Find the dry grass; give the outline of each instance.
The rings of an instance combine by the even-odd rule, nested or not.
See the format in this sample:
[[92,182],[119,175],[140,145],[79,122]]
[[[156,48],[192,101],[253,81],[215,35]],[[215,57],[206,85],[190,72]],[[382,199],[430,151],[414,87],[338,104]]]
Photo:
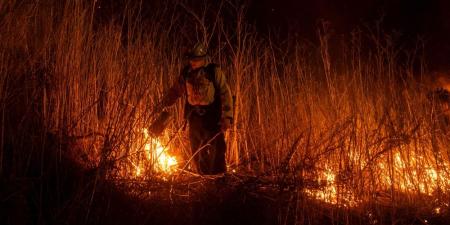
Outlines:
[[[132,162],[138,162],[145,157],[140,141],[141,129],[147,127],[153,117],[153,107],[177,76],[183,64],[182,49],[199,40],[209,41],[212,59],[223,66],[236,98],[234,126],[227,136],[229,147],[227,158],[229,168],[258,179],[267,179],[292,193],[288,206],[290,213],[305,217],[289,219],[304,225],[311,218],[305,215],[304,196],[315,197],[337,205],[353,206],[363,214],[371,210],[379,217],[384,217],[382,207],[394,206],[389,212],[391,223],[395,223],[396,207],[423,204],[426,209],[448,209],[450,180],[449,161],[448,118],[442,111],[442,104],[429,98],[430,85],[425,84],[428,75],[423,59],[419,57],[422,46],[412,49],[402,49],[396,39],[377,28],[359,30],[339,39],[330,32],[326,23],[319,28],[317,45],[291,38],[280,44],[259,35],[245,20],[245,8],[226,0],[218,6],[207,5],[198,12],[183,1],[169,1],[158,5],[159,11],[141,19],[142,6],[128,3],[122,13],[114,18],[97,21],[96,4],[77,1],[22,1],[10,0],[0,4],[0,78],[1,140],[0,175],[10,178],[33,177],[42,178],[51,159],[61,162],[65,156],[88,168],[101,168],[95,176],[95,188],[99,178],[123,179],[132,176],[135,170]],[[176,116],[168,135],[172,137],[170,148],[181,159],[187,160],[190,154],[183,130],[178,129],[183,125],[182,100],[172,110]],[[47,158],[49,142],[57,150],[52,158]],[[336,220],[347,225],[342,218],[353,213],[336,214]],[[147,181],[154,179],[158,174],[148,174]]]

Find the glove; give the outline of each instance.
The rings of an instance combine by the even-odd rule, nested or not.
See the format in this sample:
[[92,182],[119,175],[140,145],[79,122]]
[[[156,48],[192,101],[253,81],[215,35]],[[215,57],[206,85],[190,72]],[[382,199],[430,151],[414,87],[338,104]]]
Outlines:
[[230,128],[231,128],[231,119],[229,118],[222,118],[220,123],[221,129],[224,133],[225,132]]

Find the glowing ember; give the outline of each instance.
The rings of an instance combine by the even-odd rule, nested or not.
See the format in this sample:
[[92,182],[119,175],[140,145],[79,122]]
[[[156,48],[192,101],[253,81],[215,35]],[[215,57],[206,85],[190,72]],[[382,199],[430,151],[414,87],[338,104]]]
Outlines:
[[441,208],[440,207],[436,207],[434,210],[436,214],[440,214],[441,212]]
[[141,174],[141,168],[140,167],[136,167],[136,176],[140,176]]
[[351,192],[347,191],[343,188],[338,189],[336,182],[336,175],[330,168],[326,166],[324,171],[320,174],[319,181],[323,186],[320,190],[309,189],[305,189],[305,193],[314,198],[321,201],[331,204],[336,204],[343,203],[342,206],[356,206],[358,202],[354,200],[355,198]]
[[335,183],[335,174],[328,168],[326,168],[322,175],[322,179],[326,182],[326,185],[325,189],[316,193],[316,197],[325,201],[333,204],[337,203],[337,193]]

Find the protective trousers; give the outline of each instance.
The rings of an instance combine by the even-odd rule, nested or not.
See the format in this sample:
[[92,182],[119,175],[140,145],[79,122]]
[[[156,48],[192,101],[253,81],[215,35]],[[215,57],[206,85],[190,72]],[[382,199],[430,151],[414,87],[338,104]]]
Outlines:
[[204,111],[203,113],[199,113],[194,110],[189,117],[189,135],[193,157],[193,161],[197,169],[200,174],[211,175],[222,173],[226,172],[225,154],[226,150],[226,145],[224,135],[220,127],[218,118],[215,112]]

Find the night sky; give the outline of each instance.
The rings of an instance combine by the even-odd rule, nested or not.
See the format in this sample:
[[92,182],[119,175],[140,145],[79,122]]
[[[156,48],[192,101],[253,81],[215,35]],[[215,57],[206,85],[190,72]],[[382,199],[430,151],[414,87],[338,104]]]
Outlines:
[[288,26],[298,31],[308,33],[317,27],[317,20],[324,19],[329,21],[338,32],[343,32],[351,30],[357,25],[364,23],[369,23],[383,17],[384,24],[387,29],[393,29],[410,34],[442,32],[449,32],[450,28],[450,17],[447,15],[450,11],[450,1],[446,0],[342,0],[338,1],[334,0],[259,0],[253,2],[250,8],[250,13],[254,20],[261,29],[266,26],[271,27]]
[[[350,31],[356,27],[364,24],[371,25],[375,21],[383,18],[383,25],[386,30],[390,30],[394,29],[408,35],[427,34],[450,34],[450,0],[238,0],[230,2],[241,2],[247,6],[247,17],[250,23],[255,24],[260,32],[264,32],[268,30],[277,30],[282,32],[288,30],[298,32],[306,36],[314,35],[320,20],[325,20],[330,22],[334,30],[339,33],[344,33]],[[123,9],[127,1],[134,1],[132,0],[97,0],[97,5],[103,9],[112,7],[116,9],[105,13],[110,14],[116,14]],[[201,9],[205,2],[209,4],[219,4],[220,0],[187,0],[182,2],[192,8],[197,8]],[[159,1],[151,0],[143,0],[143,5],[149,5],[150,11],[158,10],[159,7],[151,5]]]
[[[248,22],[255,25],[258,32],[263,35],[270,33],[282,39],[292,34],[310,41],[317,41],[317,30],[322,21],[328,21],[333,34],[344,35],[348,34],[356,28],[369,29],[374,29],[374,24],[379,20],[384,33],[394,33],[401,34],[400,42],[413,42],[419,37],[425,41],[427,53],[427,57],[430,61],[430,65],[441,70],[450,70],[450,65],[449,61],[450,55],[450,26],[450,0],[241,0],[247,3],[247,16]],[[98,4],[102,4],[102,9],[112,6],[120,11],[123,7],[120,2],[124,3],[128,0],[98,0]],[[219,4],[219,0],[185,0],[190,7],[201,7],[205,2]],[[144,5],[152,5],[155,1],[143,1]],[[149,7],[151,12],[159,7]]]
[[311,40],[317,39],[317,29],[322,21],[330,22],[330,27],[335,34],[347,34],[356,28],[372,29],[377,21],[381,21],[381,27],[386,33],[395,32],[401,34],[401,38],[406,41],[414,40],[419,37],[424,39],[427,47],[427,56],[430,60],[430,66],[446,70],[450,69],[449,63],[450,55],[450,0],[330,0],[254,0],[249,9],[249,20],[256,25],[260,32],[276,31],[282,36],[288,33],[296,33],[301,37]]

